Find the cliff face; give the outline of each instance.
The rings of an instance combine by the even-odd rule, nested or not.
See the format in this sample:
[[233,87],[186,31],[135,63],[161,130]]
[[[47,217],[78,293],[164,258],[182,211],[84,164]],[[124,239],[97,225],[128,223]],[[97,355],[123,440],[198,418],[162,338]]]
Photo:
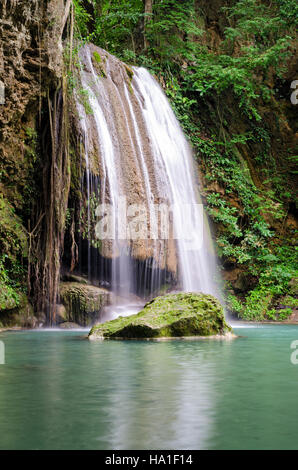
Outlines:
[[[0,309],[20,303],[19,290],[26,285],[27,257],[32,247],[33,234],[29,235],[35,226],[39,203],[43,193],[42,174],[47,178],[47,159],[42,147],[42,141],[46,135],[46,127],[48,99],[59,86],[63,72],[63,53],[62,40],[71,2],[62,0],[17,0],[2,0],[0,7],[0,80],[4,83],[5,95],[5,103],[0,105],[0,280],[1,286]],[[14,302],[10,303],[13,296]]]
[[[22,202],[17,200],[20,187],[24,185],[28,170],[24,156],[24,143],[26,127],[35,128],[35,120],[42,104],[41,102],[48,89],[56,86],[62,75],[63,57],[62,38],[65,7],[63,0],[38,1],[34,0],[29,2],[25,0],[16,1],[4,0],[0,6],[0,78],[4,82],[5,92],[5,105],[0,106],[1,139],[0,146],[0,154],[2,170],[2,183],[10,186],[7,196],[18,206]],[[20,179],[20,170],[23,174]]]

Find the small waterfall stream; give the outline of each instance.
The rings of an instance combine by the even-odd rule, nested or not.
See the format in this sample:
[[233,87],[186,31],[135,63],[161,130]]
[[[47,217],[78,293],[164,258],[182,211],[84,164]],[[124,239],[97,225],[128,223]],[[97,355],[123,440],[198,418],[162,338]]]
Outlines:
[[[81,103],[77,103],[85,151],[87,199],[91,198],[91,182],[93,167],[99,168],[99,193],[102,206],[99,215],[108,215],[113,235],[102,240],[100,250],[102,257],[110,260],[111,268],[110,282],[112,290],[119,296],[127,297],[128,293],[136,293],[146,298],[156,294],[163,285],[171,283],[179,290],[203,292],[219,296],[214,279],[216,271],[215,258],[207,220],[203,210],[194,175],[193,160],[191,149],[163,91],[155,79],[145,68],[130,68],[106,52],[91,45],[83,48],[80,53],[82,63],[81,82],[87,96],[88,106],[93,112],[88,114]],[[127,208],[135,216],[139,228],[147,229],[146,237],[123,237],[119,233],[119,214]],[[92,251],[88,248],[88,276],[91,271]],[[131,233],[131,219],[125,219],[127,233]],[[100,67],[94,59],[95,51],[100,58]],[[165,220],[169,222],[168,231],[163,232]],[[169,218],[163,218],[163,210]],[[91,216],[88,212],[88,225]]]

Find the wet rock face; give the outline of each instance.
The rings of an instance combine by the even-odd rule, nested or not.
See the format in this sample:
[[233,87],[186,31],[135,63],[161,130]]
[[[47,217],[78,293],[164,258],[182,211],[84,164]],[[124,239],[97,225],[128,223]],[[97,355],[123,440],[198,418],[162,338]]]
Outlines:
[[126,339],[135,338],[147,338],[182,337],[222,335],[230,332],[231,328],[225,322],[222,306],[216,298],[210,295],[190,293],[178,293],[158,297],[146,304],[143,310],[136,315],[128,317],[122,317],[93,327],[89,335],[89,339],[120,338]]
[[[161,180],[161,170],[154,167],[153,151],[142,109],[144,105],[142,96],[135,80],[135,71],[129,66],[99,47],[90,44],[80,50],[80,58],[83,69],[82,75],[84,80],[83,89],[87,86],[99,100],[102,114],[104,118],[112,140],[115,159],[115,169],[119,194],[126,199],[127,206],[132,208],[142,206],[147,212],[147,228],[150,233],[149,209],[148,202],[155,205],[170,204],[169,195],[165,193],[165,187]],[[177,257],[175,240],[151,239],[145,239],[141,237],[129,240],[129,248],[132,258],[142,261],[151,259],[159,269],[165,269],[177,276]],[[99,139],[95,113],[90,113],[85,108],[90,172],[94,175],[99,175],[105,193],[101,195],[101,202],[110,203],[112,199],[110,192],[108,173],[104,163],[102,139]],[[120,256],[111,239],[101,240],[100,252],[103,257],[112,259]],[[150,186],[150,196],[146,193]],[[136,215],[141,215],[136,208]]]
[[104,289],[96,287],[92,285],[81,284],[77,282],[65,282],[60,284],[60,298],[63,305],[58,307],[58,312],[57,321],[62,323],[66,322],[70,322],[78,324],[82,326],[91,326],[99,316],[102,308],[110,303],[110,292]]

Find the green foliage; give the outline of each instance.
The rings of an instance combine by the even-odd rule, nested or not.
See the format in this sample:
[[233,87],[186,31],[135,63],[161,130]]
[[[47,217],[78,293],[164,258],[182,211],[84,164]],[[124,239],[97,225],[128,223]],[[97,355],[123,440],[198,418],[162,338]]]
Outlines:
[[[91,41],[126,61],[148,66],[153,69],[177,71],[178,65],[181,83],[186,91],[205,96],[219,96],[226,90],[233,91],[243,112],[251,119],[260,121],[261,117],[256,106],[257,99],[270,100],[274,92],[267,79],[267,75],[273,71],[278,75],[282,73],[291,51],[297,18],[294,14],[298,7],[293,0],[273,0],[269,9],[265,2],[254,0],[239,0],[232,6],[223,8],[222,14],[226,16],[229,25],[224,30],[224,37],[219,46],[219,51],[210,49],[202,39],[207,34],[202,15],[198,10],[195,0],[180,2],[169,0],[154,0],[152,16],[145,18],[144,3],[140,0],[120,0],[116,4],[109,0],[102,1],[89,0],[89,4],[93,5],[94,17],[94,26],[92,31],[87,30],[91,17],[83,6],[83,0],[74,0],[77,26],[83,39]],[[142,52],[145,34],[149,47]]]
[[[73,0],[73,3],[75,11],[75,15],[77,27],[77,31],[80,37],[87,37],[89,32],[88,29],[88,22],[90,21],[91,17],[90,13],[87,12],[83,5],[83,0]],[[92,0],[89,0],[89,3],[92,4]]]
[[[298,305],[298,299],[288,294],[289,288],[289,281],[297,276],[298,272],[297,268],[298,264],[297,247],[278,247],[274,255],[269,256],[265,259],[259,261],[263,261],[260,266],[258,285],[246,296],[245,301],[241,301],[231,294],[228,296],[227,303],[229,310],[235,313],[241,318],[248,320],[260,320],[264,319],[279,320],[286,319]],[[287,308],[276,310],[274,303],[274,299],[281,299],[281,303]],[[285,297],[281,298],[280,295],[285,295]]]
[[32,128],[28,127],[27,127],[25,131],[28,138],[32,143],[34,145],[36,145],[38,137],[38,134],[36,130]]
[[13,286],[8,272],[5,266],[7,264],[5,263],[7,256],[3,254],[0,258],[0,310],[8,309],[16,307],[20,301],[20,296]]
[[[93,114],[93,112],[89,102],[89,91],[81,87],[79,76],[79,72],[82,67],[78,54],[79,45],[75,47],[70,51],[69,45],[67,45],[64,50],[64,60],[66,65],[67,71],[67,87],[70,98],[75,91],[78,100],[84,108],[86,114],[89,115]],[[101,63],[101,59],[100,55],[96,52],[94,52],[94,59],[97,65]],[[69,65],[72,64],[72,67]]]
[[[286,320],[293,312],[291,308],[287,308],[280,310],[278,313],[278,320]],[[276,320],[276,315],[275,318]]]
[[191,74],[185,77],[189,88],[197,92],[202,96],[215,94],[219,95],[224,91],[228,89],[233,91],[238,100],[239,106],[248,117],[257,121],[261,121],[261,117],[255,105],[256,101],[261,98],[265,101],[269,101],[274,92],[268,85],[264,79],[270,68],[274,68],[276,73],[280,74],[284,70],[283,66],[286,60],[289,56],[288,46],[291,38],[287,36],[283,38],[277,39],[275,43],[264,52],[258,45],[242,48],[242,55],[236,56],[228,55],[224,53],[219,55],[208,51],[203,51],[197,59],[197,63],[192,67]]
[[207,196],[207,201],[209,206],[208,211],[211,216],[216,222],[221,223],[225,225],[225,231],[229,236],[238,237],[242,237],[243,233],[238,224],[238,217],[234,215],[237,213],[237,209],[234,207],[230,207],[220,194],[214,192]]
[[84,89],[80,87],[77,91],[78,98],[80,103],[83,105],[86,115],[92,115],[93,113],[93,111],[89,101],[89,95],[88,90]]
[[130,1],[124,0],[120,0],[116,3],[111,1],[105,1],[101,2],[100,14],[96,15],[94,31],[87,38],[97,45],[104,48],[110,52],[124,59],[124,51],[131,51],[133,58],[136,52],[135,36],[137,38],[139,26],[142,21],[144,15],[143,8],[143,2],[140,0],[134,0]]
[[283,300],[284,305],[288,306],[286,307],[289,308],[298,308],[298,299],[290,295],[286,295]]
[[[251,291],[244,303],[234,297],[230,308],[242,318],[258,320],[266,318],[276,319],[286,314],[283,309],[278,317],[271,305],[273,296],[283,295],[287,292],[290,280],[295,276],[295,259],[297,264],[296,250],[291,246],[278,247],[275,233],[269,226],[264,217],[279,220],[285,218],[285,212],[280,199],[280,189],[263,191],[256,187],[251,178],[249,170],[239,158],[237,150],[237,145],[246,145],[250,142],[256,142],[262,150],[255,160],[267,161],[270,150],[270,137],[267,130],[261,126],[253,125],[250,133],[231,136],[228,141],[219,141],[215,134],[210,139],[200,133],[200,124],[192,119],[192,115],[196,102],[188,98],[184,99],[182,88],[178,84],[177,80],[169,79],[166,84],[166,93],[171,100],[175,112],[187,134],[191,139],[197,158],[204,159],[206,168],[206,179],[219,185],[224,191],[224,195],[213,191],[207,195],[208,212],[217,224],[218,232],[217,239],[218,253],[225,263],[229,263],[247,266],[247,272],[258,280],[256,288]],[[227,199],[231,195],[238,202],[237,207],[231,205]]]
[[18,301],[18,294],[15,289],[23,289],[25,281],[25,270],[22,263],[23,259],[26,255],[27,251],[27,238],[20,219],[16,215],[12,207],[5,198],[0,196],[0,308],[4,308],[4,305],[9,305]]
[[153,5],[153,14],[148,24],[146,35],[150,45],[150,54],[164,67],[168,66],[172,67],[173,62],[179,63],[181,61],[194,60],[199,49],[198,40],[204,32],[200,25],[200,23],[195,11],[195,2],[192,0],[187,0],[183,2],[177,2],[170,0],[164,0],[162,1],[155,1]]

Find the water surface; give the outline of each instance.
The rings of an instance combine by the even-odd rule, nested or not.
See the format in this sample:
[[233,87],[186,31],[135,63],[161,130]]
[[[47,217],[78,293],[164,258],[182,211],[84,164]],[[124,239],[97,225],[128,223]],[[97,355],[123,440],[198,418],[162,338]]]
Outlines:
[[0,334],[6,350],[6,365],[0,365],[0,449],[276,449],[298,449],[297,426],[298,366],[291,363],[291,341],[298,339],[298,325],[252,325],[235,328],[235,333],[243,336],[232,341],[212,340],[154,342],[146,341],[119,341],[89,342],[86,338],[87,331],[36,331],[8,332]]

